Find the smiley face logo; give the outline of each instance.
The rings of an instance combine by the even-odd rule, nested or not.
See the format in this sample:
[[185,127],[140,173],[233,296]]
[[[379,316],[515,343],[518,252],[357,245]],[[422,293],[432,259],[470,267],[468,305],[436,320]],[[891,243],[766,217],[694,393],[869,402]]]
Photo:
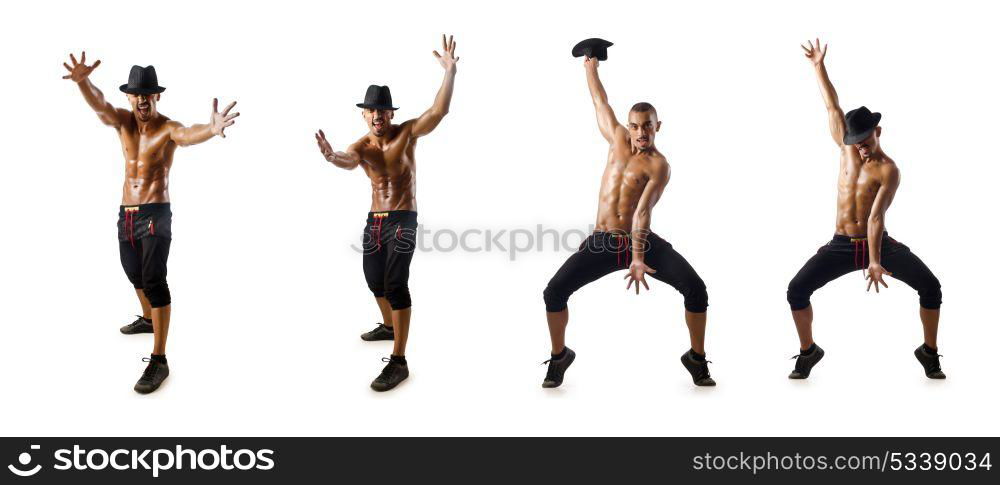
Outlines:
[[[28,477],[34,475],[41,469],[41,465],[39,464],[32,468],[26,470],[22,470],[13,464],[7,466],[8,468],[13,474],[23,477]],[[31,464],[32,458],[31,454],[27,452],[24,452],[19,455],[18,460],[21,466],[27,467]],[[41,446],[37,445],[30,445],[30,450],[39,450]]]

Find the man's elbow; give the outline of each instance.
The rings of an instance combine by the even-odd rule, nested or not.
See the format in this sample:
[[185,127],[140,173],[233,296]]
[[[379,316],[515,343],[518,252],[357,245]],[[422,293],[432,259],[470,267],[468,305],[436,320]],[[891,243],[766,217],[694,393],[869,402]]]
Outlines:
[[650,210],[647,208],[643,209],[638,209],[633,217],[633,224],[634,228],[639,229],[643,227],[648,225],[650,220]]
[[868,223],[869,227],[883,226],[884,222],[884,215],[880,213],[872,213],[868,219]]

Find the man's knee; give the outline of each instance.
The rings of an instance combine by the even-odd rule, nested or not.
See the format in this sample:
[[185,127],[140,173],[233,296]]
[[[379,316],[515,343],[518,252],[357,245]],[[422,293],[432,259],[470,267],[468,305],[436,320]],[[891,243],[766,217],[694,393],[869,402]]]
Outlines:
[[693,313],[703,313],[707,311],[708,303],[708,299],[707,288],[702,279],[698,278],[690,283],[684,295],[684,306],[687,311]]
[[368,284],[369,288],[373,295],[377,298],[382,298],[386,296],[386,293],[384,287],[376,286],[377,285]]
[[801,310],[810,306],[810,298],[813,291],[801,282],[796,279],[794,279],[789,283],[786,295],[787,300],[790,306],[793,311]]
[[144,285],[141,274],[141,270],[132,270],[129,268],[125,268],[125,273],[127,278],[134,288],[139,289],[143,289]]
[[403,310],[411,307],[411,299],[407,284],[403,284],[397,285],[391,284],[386,287],[384,292],[384,296],[388,301],[393,310]]
[[936,310],[940,308],[942,301],[942,297],[941,286],[936,277],[932,277],[927,283],[918,290],[921,307],[932,310]]
[[164,307],[170,305],[171,299],[169,288],[165,280],[161,281],[147,282],[142,286],[143,291],[152,308]]
[[558,312],[567,308],[568,300],[570,295],[551,282],[550,282],[544,290],[543,293],[543,300],[544,300],[547,312]]

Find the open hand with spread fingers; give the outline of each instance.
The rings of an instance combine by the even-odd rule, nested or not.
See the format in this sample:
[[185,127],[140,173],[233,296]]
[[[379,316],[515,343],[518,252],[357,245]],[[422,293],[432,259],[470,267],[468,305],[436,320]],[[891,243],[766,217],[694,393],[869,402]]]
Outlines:
[[236,104],[235,100],[227,106],[221,113],[218,110],[218,100],[216,97],[213,101],[213,112],[211,118],[210,125],[213,135],[217,135],[225,138],[224,130],[235,123],[235,118],[241,115],[239,112],[229,113]]
[[888,287],[883,278],[883,275],[892,275],[892,273],[888,271],[879,264],[869,264],[865,277],[868,281],[868,283],[866,291],[871,291],[873,283],[877,294],[879,291],[879,283],[886,288]]
[[813,64],[818,66],[823,63],[827,51],[827,47],[826,43],[821,46],[819,38],[815,38],[815,46],[812,41],[808,41],[808,46],[800,44],[800,46],[805,52],[805,57],[810,60]]
[[455,50],[457,43],[453,40],[453,36],[447,36],[443,34],[442,38],[443,50],[445,53],[441,54],[436,50],[432,53],[444,69],[449,70],[454,70],[459,59],[458,57],[455,57]]
[[648,266],[643,262],[633,260],[629,267],[628,271],[624,278],[628,280],[628,284],[626,290],[630,289],[633,283],[635,284],[635,291],[638,296],[640,289],[639,287],[640,283],[649,291],[649,287],[645,279],[645,274],[655,274],[656,270]]
[[324,133],[321,129],[313,136],[315,136],[319,149],[323,155],[325,159],[329,161],[333,154],[334,153],[331,145],[326,138]]
[[74,82],[79,83],[87,79],[91,72],[101,64],[101,60],[97,60],[93,65],[89,66],[86,65],[86,54],[83,50],[79,63],[73,54],[70,54],[70,59],[72,63],[72,66],[64,62],[63,65],[70,73],[62,77],[64,79],[69,79]]

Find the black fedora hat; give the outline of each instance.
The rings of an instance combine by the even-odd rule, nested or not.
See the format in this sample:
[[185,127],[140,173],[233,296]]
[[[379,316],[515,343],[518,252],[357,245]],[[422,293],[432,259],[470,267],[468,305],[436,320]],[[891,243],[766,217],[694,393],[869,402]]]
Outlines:
[[845,116],[846,132],[844,136],[844,145],[850,145],[856,144],[868,138],[875,130],[881,119],[881,113],[873,113],[867,107],[864,106],[848,112]]
[[578,43],[573,47],[572,52],[573,57],[577,57],[586,56],[592,58],[596,58],[601,61],[605,61],[608,57],[607,52],[607,48],[613,45],[613,43],[603,39],[597,38],[589,38]]
[[142,67],[134,64],[131,69],[127,83],[120,86],[121,91],[129,94],[140,95],[145,95],[162,93],[167,88],[159,86],[155,69],[153,66]]
[[356,104],[358,107],[377,110],[397,110],[398,108],[392,106],[391,92],[388,86],[370,85],[367,89],[364,102]]

